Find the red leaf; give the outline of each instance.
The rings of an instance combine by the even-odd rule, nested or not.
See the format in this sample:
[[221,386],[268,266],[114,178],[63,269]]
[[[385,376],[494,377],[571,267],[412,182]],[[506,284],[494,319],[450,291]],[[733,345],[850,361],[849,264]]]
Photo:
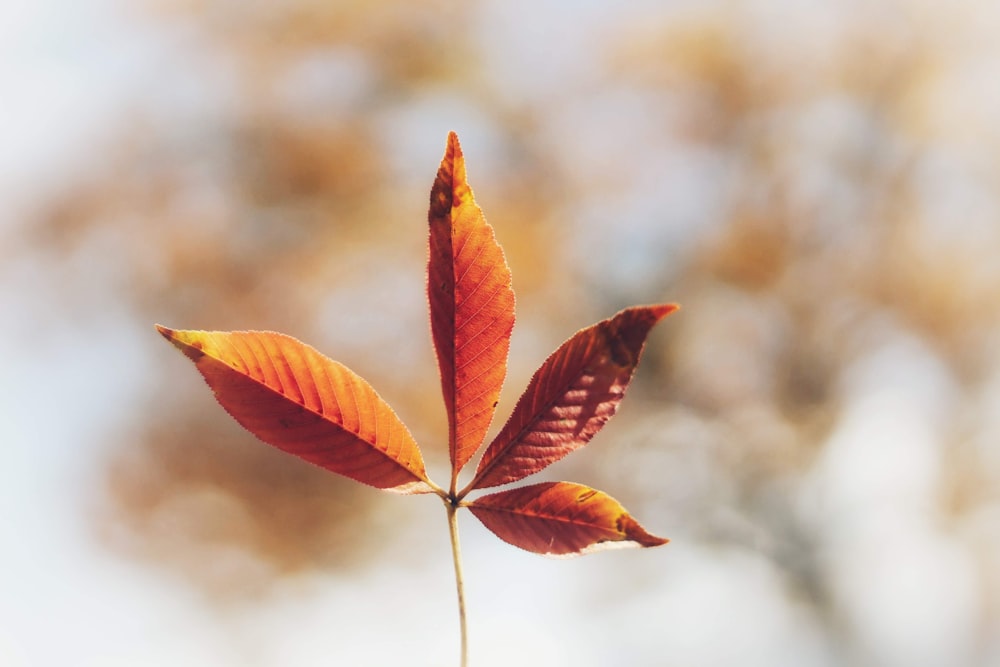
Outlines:
[[157,330],[195,363],[221,404],[237,422],[266,443],[326,469],[380,489],[406,494],[431,492],[419,449],[403,423],[367,382],[352,371],[292,337],[272,332],[225,332],[177,331],[157,325]]
[[586,444],[615,412],[632,378],[649,332],[656,323],[679,307],[673,304],[630,307],[610,318],[578,332],[555,351],[536,372],[507,422],[483,455],[474,478],[466,489],[484,488],[513,482],[539,471]]
[[616,500],[604,493],[579,484],[564,482],[550,482],[521,487],[485,496],[467,503],[470,510],[486,527],[504,541],[531,552],[549,555],[576,555],[610,548],[629,547],[650,547],[665,544],[668,540],[647,533]]
[[514,321],[514,296],[511,286],[511,276],[502,251],[466,180],[465,162],[457,136],[450,132],[446,151],[431,192],[429,214],[428,294],[432,332],[449,424],[449,447],[453,481],[481,444],[489,427],[506,373],[510,337]]

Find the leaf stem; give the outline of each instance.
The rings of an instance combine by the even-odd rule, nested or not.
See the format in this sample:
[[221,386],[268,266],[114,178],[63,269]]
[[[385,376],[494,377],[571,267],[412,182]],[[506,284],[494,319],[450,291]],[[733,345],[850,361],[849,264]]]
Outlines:
[[435,483],[431,479],[426,479],[425,482],[431,489],[434,493],[440,497],[446,504],[450,504],[449,493]]
[[450,498],[445,500],[448,519],[457,589],[461,639],[461,667],[468,667],[468,643],[463,574],[458,532],[457,515],[458,503]]

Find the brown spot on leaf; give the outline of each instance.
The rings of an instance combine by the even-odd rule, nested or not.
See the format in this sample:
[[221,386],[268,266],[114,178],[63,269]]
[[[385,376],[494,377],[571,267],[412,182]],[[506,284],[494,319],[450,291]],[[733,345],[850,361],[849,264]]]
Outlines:
[[635,365],[637,351],[630,346],[629,341],[618,335],[618,332],[613,332],[609,338],[608,345],[611,357],[614,363],[621,367],[630,367]]
[[431,191],[430,200],[430,213],[429,218],[432,223],[450,214],[453,202],[452,177],[451,173],[445,171],[443,167],[439,172]]

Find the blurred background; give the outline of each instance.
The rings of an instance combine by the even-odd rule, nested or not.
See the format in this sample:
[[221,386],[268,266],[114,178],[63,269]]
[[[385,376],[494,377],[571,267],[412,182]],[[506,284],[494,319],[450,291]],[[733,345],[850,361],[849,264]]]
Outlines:
[[678,301],[685,307],[656,328],[621,413],[588,447],[533,479],[584,482],[616,496],[650,531],[673,539],[668,546],[553,561],[518,551],[462,516],[473,665],[996,667],[1000,662],[1000,20],[997,2],[727,0],[626,2],[385,0],[380,2],[181,0],[5,1],[0,15],[0,664],[19,667],[116,666],[455,665],[458,657],[457,615],[445,518],[437,498],[383,495],[271,450],[245,433],[220,410],[192,366],[155,333],[153,322],[181,328],[281,330],[306,341],[368,378],[415,433],[435,480],[447,479],[446,432],[424,295],[427,196],[450,129],[462,137],[471,183],[508,256],[518,300],[509,376],[497,415],[502,423],[538,363],[572,332],[635,302]]

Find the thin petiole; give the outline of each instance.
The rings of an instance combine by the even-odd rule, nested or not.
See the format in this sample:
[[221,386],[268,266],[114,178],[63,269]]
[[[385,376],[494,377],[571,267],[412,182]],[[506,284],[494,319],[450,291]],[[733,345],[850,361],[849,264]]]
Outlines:
[[458,503],[449,498],[445,502],[448,519],[457,589],[461,639],[461,667],[468,667],[468,643],[463,574],[458,532],[457,517]]

